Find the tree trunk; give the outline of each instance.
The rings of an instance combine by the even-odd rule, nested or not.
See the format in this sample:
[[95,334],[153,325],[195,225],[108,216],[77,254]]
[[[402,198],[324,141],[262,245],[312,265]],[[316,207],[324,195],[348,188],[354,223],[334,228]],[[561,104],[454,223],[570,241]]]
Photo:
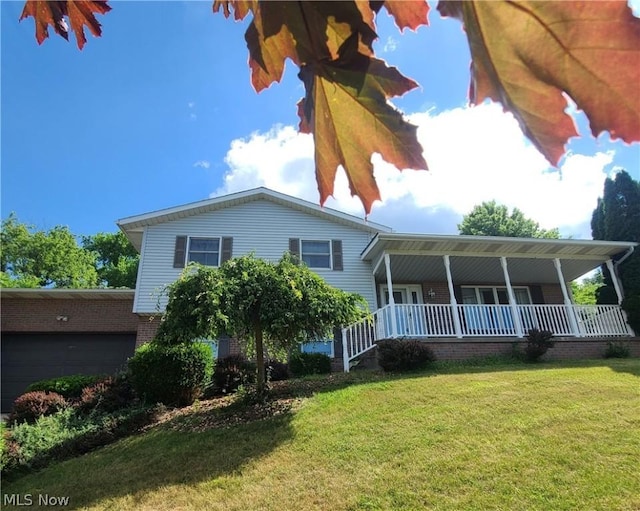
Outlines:
[[257,376],[256,387],[257,393],[260,398],[264,397],[266,390],[266,376],[264,355],[263,334],[262,328],[259,319],[254,325],[254,334],[256,353]]

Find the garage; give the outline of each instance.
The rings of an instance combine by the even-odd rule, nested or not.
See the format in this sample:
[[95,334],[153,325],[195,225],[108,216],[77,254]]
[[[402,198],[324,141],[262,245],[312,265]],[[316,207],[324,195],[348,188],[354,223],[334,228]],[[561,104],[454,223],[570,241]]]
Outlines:
[[1,337],[1,372],[2,376],[1,407],[3,413],[9,412],[14,399],[22,393],[30,383],[47,378],[76,374],[112,374],[121,367],[134,352],[136,339],[136,334],[6,334]]
[[126,289],[2,289],[1,297],[2,313],[1,319],[2,335],[0,342],[1,370],[1,413],[9,412],[13,401],[32,382],[53,377],[76,374],[113,374],[134,353],[139,319],[132,311],[134,291]]

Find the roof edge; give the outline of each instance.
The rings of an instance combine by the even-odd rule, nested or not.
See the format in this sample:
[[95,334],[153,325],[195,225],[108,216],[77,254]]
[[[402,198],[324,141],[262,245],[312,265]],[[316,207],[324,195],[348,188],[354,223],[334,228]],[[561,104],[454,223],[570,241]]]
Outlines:
[[334,209],[320,206],[314,203],[264,187],[251,189],[224,195],[145,213],[119,219],[116,223],[120,229],[126,232],[129,225],[134,228],[152,224],[154,219],[208,207],[219,206],[231,201],[245,198],[256,200],[262,197],[288,203],[308,210],[313,213],[333,217],[365,230],[373,231],[392,232],[391,227],[366,220],[351,214]]

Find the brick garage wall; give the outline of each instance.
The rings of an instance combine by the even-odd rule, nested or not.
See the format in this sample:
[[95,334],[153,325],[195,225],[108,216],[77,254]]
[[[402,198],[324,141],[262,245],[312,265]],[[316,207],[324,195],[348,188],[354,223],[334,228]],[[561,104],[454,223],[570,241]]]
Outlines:
[[132,312],[134,299],[98,299],[70,298],[11,298],[3,297],[1,301],[1,328],[3,332],[61,333],[66,332],[88,332],[97,333],[136,332],[138,325],[138,317]]
[[140,315],[138,318],[136,344],[136,348],[145,343],[151,341],[155,337],[160,321],[160,316],[152,315]]

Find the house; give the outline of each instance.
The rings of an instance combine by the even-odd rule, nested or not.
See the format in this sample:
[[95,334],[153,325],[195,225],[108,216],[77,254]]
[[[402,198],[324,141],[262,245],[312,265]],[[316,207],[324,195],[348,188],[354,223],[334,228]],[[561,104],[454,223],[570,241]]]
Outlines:
[[[264,188],[259,188],[122,219],[117,224],[141,255],[136,290],[2,289],[2,411],[8,411],[13,401],[32,381],[61,375],[111,373],[123,365],[136,347],[154,338],[166,300],[163,288],[177,279],[189,261],[218,266],[227,259],[250,253],[274,261],[290,250],[333,286],[363,295],[372,314],[355,325],[337,325],[336,338],[304,345],[304,351],[322,351],[333,357],[336,369],[348,371],[357,359],[368,355],[379,340],[391,338],[416,339],[429,343],[439,359],[458,359],[506,352],[533,327],[553,331],[558,341],[548,356],[559,358],[600,358],[609,339],[628,339],[633,356],[640,356],[640,338],[634,338],[620,305],[574,306],[568,282],[605,263],[615,277],[617,267],[637,246],[630,242],[533,239],[396,233],[390,228]],[[219,357],[240,351],[236,340],[224,337],[214,343]],[[619,303],[622,298],[620,282],[614,279]]]
[[[462,358],[505,351],[531,328],[550,329],[563,343],[554,353],[571,358],[601,356],[606,340],[634,336],[619,305],[575,306],[567,283],[605,263],[615,277],[617,264],[634,250],[636,243],[582,240],[561,240],[395,233],[391,228],[264,188],[259,188],[122,219],[117,224],[141,254],[133,311],[139,318],[137,344],[145,343],[155,335],[159,314],[167,301],[161,289],[178,278],[183,268],[191,261],[217,266],[229,258],[254,252],[255,256],[276,261],[287,251],[298,254],[303,261],[329,283],[344,290],[362,294],[373,314],[356,325],[342,325],[340,338],[326,344],[329,352],[347,372],[354,360],[373,348],[378,340],[389,338],[412,338],[431,342],[439,358]],[[218,340],[219,357],[239,349],[232,339]],[[622,296],[620,282],[614,280],[620,303]],[[322,344],[306,346],[317,350]]]

